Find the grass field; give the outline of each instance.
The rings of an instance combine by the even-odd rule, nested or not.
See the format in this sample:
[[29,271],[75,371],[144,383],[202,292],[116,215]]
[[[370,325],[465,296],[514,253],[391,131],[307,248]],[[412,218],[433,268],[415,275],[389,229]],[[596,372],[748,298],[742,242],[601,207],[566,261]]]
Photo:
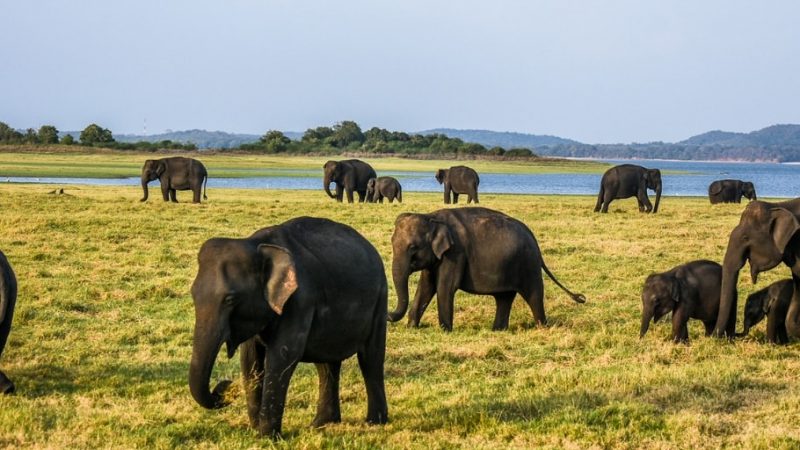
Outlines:
[[[50,146],[51,152],[45,153],[40,147],[0,145],[0,177],[14,176],[104,178],[135,177],[141,176],[141,169],[145,160],[171,156],[166,154],[93,149],[74,152],[67,146]],[[439,168],[444,168],[459,164],[466,164],[480,172],[505,173],[596,173],[601,174],[611,166],[601,162],[568,160],[500,161],[483,160],[465,161],[421,160],[393,157],[364,157],[378,171],[420,171],[433,173]],[[321,177],[323,164],[329,160],[346,159],[336,155],[328,157],[274,156],[267,155],[201,152],[191,152],[183,155],[201,160],[208,168],[210,177],[263,177],[276,175],[287,169],[298,171],[295,176]]]
[[[482,206],[501,210],[526,222],[535,232],[549,267],[569,289],[586,294],[587,304],[575,304],[549,280],[544,281],[549,326],[536,328],[524,301],[515,302],[509,331],[493,333],[494,299],[458,293],[453,333],[439,331],[433,305],[418,329],[407,329],[403,323],[389,324],[385,376],[391,423],[385,426],[365,426],[366,394],[355,359],[343,363],[341,389],[343,423],[318,430],[310,428],[317,400],[317,375],[313,365],[300,365],[291,382],[283,427],[286,440],[275,443],[261,439],[249,428],[238,372],[238,358],[219,357],[212,380],[234,379],[228,408],[204,411],[189,396],[187,381],[194,313],[189,288],[196,271],[196,254],[202,242],[213,236],[243,237],[260,228],[302,215],[325,217],[354,226],[378,248],[389,272],[394,218],[403,211],[431,211],[442,207],[440,194],[407,193],[403,205],[340,205],[318,192],[214,189],[204,204],[139,203],[140,188],[69,187],[66,195],[47,195],[52,186],[0,184],[0,246],[16,269],[20,290],[14,325],[0,365],[17,386],[17,394],[0,398],[0,447],[19,448],[427,448],[797,448],[800,444],[800,345],[777,347],[764,343],[764,324],[735,344],[703,337],[700,324],[690,323],[690,345],[672,345],[668,323],[653,325],[644,340],[638,340],[641,286],[646,275],[698,257],[721,261],[730,229],[737,223],[742,205],[708,205],[704,198],[664,198],[658,215],[638,214],[634,199],[615,202],[608,215],[593,214],[594,198],[580,196],[481,195]],[[789,274],[782,266],[760,276],[759,288]],[[740,299],[756,288],[741,277]],[[390,309],[397,302],[390,282]]]

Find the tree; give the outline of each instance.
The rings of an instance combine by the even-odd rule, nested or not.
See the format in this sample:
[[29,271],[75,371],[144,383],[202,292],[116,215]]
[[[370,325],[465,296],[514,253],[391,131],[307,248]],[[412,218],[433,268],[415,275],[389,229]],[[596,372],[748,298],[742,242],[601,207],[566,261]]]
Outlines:
[[302,142],[309,142],[316,143],[324,140],[329,137],[333,134],[333,128],[321,126],[314,129],[307,129],[302,138]]
[[72,135],[68,134],[61,138],[61,144],[66,145],[73,145],[74,143],[74,139]]
[[86,127],[80,134],[80,140],[83,145],[93,145],[99,143],[107,143],[114,142],[113,136],[111,131],[103,128],[93,123]]
[[345,147],[353,143],[364,143],[365,137],[357,123],[353,121],[343,121],[333,126],[333,133],[330,139],[332,145],[341,148]]
[[36,131],[37,130],[31,129],[33,128],[28,128],[23,138],[25,143],[30,144],[35,144],[39,143],[38,135]]
[[17,143],[21,142],[22,138],[22,134],[12,128],[7,124],[3,122],[0,122],[0,143]]
[[38,132],[38,139],[40,143],[45,144],[57,144],[59,141],[58,134],[58,130],[53,126],[49,125],[41,126]]
[[259,140],[268,153],[277,153],[286,151],[291,140],[280,131],[276,130],[270,130],[263,136]]

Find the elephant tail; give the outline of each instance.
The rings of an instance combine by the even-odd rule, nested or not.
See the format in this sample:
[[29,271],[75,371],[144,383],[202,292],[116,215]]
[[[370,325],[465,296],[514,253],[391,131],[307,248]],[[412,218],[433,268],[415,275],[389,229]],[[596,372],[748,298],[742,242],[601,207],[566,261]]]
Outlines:
[[569,290],[559,282],[545,264],[542,259],[542,267],[545,272],[551,280],[571,297],[575,302],[580,303],[585,303],[586,297],[582,294],[575,294]]
[[206,175],[204,178],[204,187],[203,198],[207,200],[207,186],[208,176],[206,173]]

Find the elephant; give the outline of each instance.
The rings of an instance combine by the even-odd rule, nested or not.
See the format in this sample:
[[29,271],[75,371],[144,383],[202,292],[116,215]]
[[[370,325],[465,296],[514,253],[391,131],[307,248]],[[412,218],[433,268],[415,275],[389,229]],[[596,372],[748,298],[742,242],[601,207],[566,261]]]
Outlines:
[[399,182],[399,181],[392,177],[384,176],[386,177],[372,178],[368,181],[366,195],[367,201],[383,203],[383,199],[387,198],[390,204],[396,199],[402,204],[402,187]]
[[444,204],[451,204],[451,191],[452,193],[452,203],[457,205],[459,194],[466,194],[468,197],[467,203],[473,202],[479,204],[478,193],[478,188],[480,181],[478,174],[475,170],[466,166],[454,166],[447,169],[439,169],[436,173],[435,177],[439,184],[444,184]]
[[745,262],[749,262],[752,282],[756,285],[759,273],[773,269],[782,262],[791,269],[793,284],[793,295],[786,315],[785,324],[788,336],[800,337],[800,269],[800,239],[794,238],[800,226],[798,219],[800,215],[800,197],[792,200],[772,203],[758,200],[750,202],[743,211],[738,225],[731,231],[723,262],[723,268],[720,309],[714,333],[718,337],[726,336],[730,339],[734,338],[735,316],[739,273]]
[[[613,167],[605,172],[601,180],[601,185],[594,211],[598,212],[607,213],[609,205],[614,199],[623,199],[636,196],[640,212],[657,213],[662,191],[661,171],[657,169],[649,169],[636,165],[624,164]],[[651,204],[647,194],[647,189],[654,190],[656,194],[655,206]]]
[[298,362],[315,362],[319,377],[319,397],[313,427],[341,421],[339,401],[339,374],[342,361],[356,353],[367,391],[367,423],[382,424],[389,421],[384,382],[387,300],[387,282],[381,258],[375,248],[355,230],[345,225],[322,218],[301,217],[257,231],[246,239],[213,238],[203,243],[198,256],[199,268],[191,289],[195,310],[195,324],[189,376],[190,393],[198,404],[207,409],[223,407],[223,394],[230,381],[223,381],[210,393],[209,383],[219,348],[225,343],[229,359],[239,346],[243,382],[246,392],[250,425],[263,436],[279,438],[288,385]]
[[484,208],[476,208],[444,209],[427,214],[403,213],[396,219],[392,242],[393,253],[392,274],[398,300],[397,308],[389,314],[388,321],[399,321],[405,314],[408,307],[408,281],[411,273],[421,271],[419,283],[408,321],[409,326],[418,327],[421,317],[435,294],[437,298],[440,327],[446,331],[452,331],[454,294],[459,289],[469,293],[494,296],[497,307],[493,330],[507,329],[513,300],[518,292],[531,308],[535,321],[542,326],[546,324],[542,270],[577,303],[585,303],[584,295],[572,293],[557,280],[545,264],[536,239],[531,231],[524,223],[502,213]]
[[[377,177],[375,170],[368,164],[357,159],[337,161],[328,161],[323,165],[324,173],[324,190],[331,198],[335,198],[339,202],[343,202],[343,193],[346,193],[348,203],[354,203],[353,194],[354,191],[358,193],[359,203],[364,202],[366,198],[367,184],[370,179]],[[330,182],[336,183],[336,195],[333,195],[330,190]]]
[[668,313],[672,313],[672,338],[674,342],[688,342],[688,329],[687,324],[690,318],[700,320],[704,323],[707,336],[711,334],[717,321],[719,307],[722,267],[718,263],[707,260],[696,260],[675,267],[665,272],[650,274],[646,279],[641,295],[643,306],[640,333],[640,338],[644,337],[651,321],[657,322]]
[[724,203],[740,203],[743,196],[752,201],[757,199],[755,188],[752,182],[730,179],[716,180],[709,185],[708,191],[709,199],[711,204]]
[[140,201],[147,201],[149,195],[148,188],[148,183],[156,179],[160,180],[163,200],[177,203],[176,190],[191,190],[193,194],[193,203],[200,203],[200,195],[203,188],[203,199],[208,199],[206,194],[208,174],[204,165],[199,161],[191,158],[179,157],[169,157],[156,160],[147,160],[142,168],[141,183],[144,195]]
[[[17,280],[14,272],[4,253],[0,250],[0,356],[1,356],[11,329],[12,322],[17,296]],[[0,370],[0,393],[9,394],[15,392],[15,386],[6,375]]]
[[785,322],[787,313],[793,294],[793,279],[785,279],[776,282],[765,288],[751,294],[746,300],[744,312],[744,329],[742,333],[738,333],[736,337],[742,337],[747,335],[752,327],[759,323],[766,315],[767,319],[767,335],[768,341],[774,344],[785,344],[789,342]]

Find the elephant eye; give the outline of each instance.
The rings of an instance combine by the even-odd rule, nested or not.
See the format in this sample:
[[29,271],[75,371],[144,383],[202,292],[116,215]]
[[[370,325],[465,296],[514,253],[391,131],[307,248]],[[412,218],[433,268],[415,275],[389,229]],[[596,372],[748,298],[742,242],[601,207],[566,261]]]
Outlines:
[[410,245],[409,245],[408,249],[411,251],[415,251],[419,248],[416,245],[412,244]]
[[236,302],[236,296],[233,294],[229,294],[225,296],[223,300],[223,304],[230,306],[234,305]]

